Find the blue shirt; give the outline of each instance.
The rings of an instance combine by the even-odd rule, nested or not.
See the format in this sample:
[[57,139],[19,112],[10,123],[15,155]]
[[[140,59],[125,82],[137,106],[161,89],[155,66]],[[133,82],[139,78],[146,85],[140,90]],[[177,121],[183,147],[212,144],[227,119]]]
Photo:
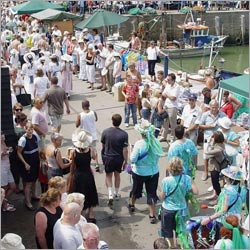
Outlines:
[[[157,174],[159,172],[159,168],[158,164],[159,160],[159,156],[148,152],[147,145],[146,141],[144,139],[137,141],[134,146],[133,150],[130,157],[131,163],[133,163],[136,165],[132,169],[133,172],[138,175],[143,176],[149,176]],[[143,158],[141,157],[144,156]]]
[[218,120],[220,118],[222,118],[226,116],[224,112],[218,111],[217,115],[215,118],[213,115],[212,116],[210,111],[206,111],[208,112],[203,113],[200,120],[196,121],[196,124],[203,125],[215,125],[215,127],[210,129],[205,129],[204,132],[204,139],[207,139],[212,136],[213,133],[219,129]]
[[[192,189],[191,178],[190,176],[183,174],[182,175],[172,176],[165,177],[162,181],[162,192],[164,192],[166,196],[162,204],[162,207],[168,210],[174,211],[178,210],[182,210],[187,208],[187,205],[185,197],[186,193]],[[181,176],[182,176],[178,185],[177,189],[169,196],[169,195],[175,188],[177,184],[180,177]]]
[[188,139],[185,139],[187,140],[183,143],[176,141],[173,143],[171,145],[168,152],[168,160],[169,160],[174,157],[178,157],[182,159],[183,161],[183,172],[186,174],[190,175],[192,171],[189,161],[191,160],[188,158],[198,154],[198,151],[195,145],[192,140]]

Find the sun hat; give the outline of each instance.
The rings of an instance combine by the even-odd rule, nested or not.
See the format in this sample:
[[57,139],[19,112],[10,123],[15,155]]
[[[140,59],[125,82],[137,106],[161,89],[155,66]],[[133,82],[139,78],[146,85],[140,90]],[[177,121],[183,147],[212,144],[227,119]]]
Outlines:
[[67,31],[64,31],[63,35],[65,36],[66,35],[71,34]]
[[58,57],[56,54],[52,54],[50,57],[50,59],[57,59]]
[[84,43],[84,40],[83,39],[79,39],[78,42],[79,43]]
[[86,148],[90,146],[92,142],[92,137],[90,133],[80,128],[77,128],[72,135],[72,141],[74,146],[78,148],[82,148],[82,149]]
[[117,52],[116,51],[113,55],[114,57],[118,57],[121,58],[120,54]]
[[226,116],[227,117],[219,118],[218,121],[219,126],[223,127],[225,129],[230,129],[230,128],[232,124],[231,120]]
[[40,49],[37,47],[32,47],[30,50],[30,52],[36,52]]
[[88,28],[84,28],[82,31],[84,34],[84,32],[88,32]]
[[140,123],[136,124],[134,128],[136,128],[134,129],[144,135],[149,134],[147,133],[151,133],[152,134],[155,130],[155,126],[152,125],[149,121],[142,118]]
[[104,76],[108,73],[108,69],[105,67],[104,67],[101,72],[101,75]]
[[25,247],[22,243],[22,239],[19,235],[12,233],[7,233],[1,240],[1,249],[25,249]]
[[33,59],[34,61],[35,57],[35,54],[33,52],[29,52],[25,54],[23,58],[26,63],[30,63],[29,59]]
[[77,40],[76,37],[73,36],[71,39],[72,40]]
[[243,180],[243,173],[240,168],[241,167],[235,166],[229,166],[226,168],[221,170],[221,173],[225,176],[231,179],[236,180]]
[[65,54],[61,56],[61,60],[64,61],[68,62],[72,61],[72,56],[68,55],[69,54]]

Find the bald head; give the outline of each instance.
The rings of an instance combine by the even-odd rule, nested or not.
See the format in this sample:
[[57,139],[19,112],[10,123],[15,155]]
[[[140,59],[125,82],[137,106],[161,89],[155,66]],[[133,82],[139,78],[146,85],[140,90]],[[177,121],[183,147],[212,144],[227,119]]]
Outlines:
[[77,224],[79,222],[82,208],[81,207],[80,205],[74,202],[73,202],[65,205],[63,212],[63,221],[66,223],[73,225]]

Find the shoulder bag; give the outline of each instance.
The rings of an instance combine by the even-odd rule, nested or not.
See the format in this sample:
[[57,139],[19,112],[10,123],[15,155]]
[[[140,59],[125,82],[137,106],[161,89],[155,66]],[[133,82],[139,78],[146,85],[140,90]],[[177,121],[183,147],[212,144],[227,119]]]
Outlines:
[[[180,176],[177,183],[175,187],[170,193],[169,195],[168,193],[168,197],[172,195],[177,189],[179,185],[180,181],[182,177],[182,175],[180,175]],[[161,206],[158,211],[158,219],[161,220],[161,212],[162,214]]]
[[157,56],[156,61],[157,63],[161,63],[161,59],[157,52],[156,46],[155,48],[156,54]]
[[[20,88],[20,94],[15,96],[17,97],[16,98],[18,102],[22,104],[22,106],[27,106],[31,105],[31,94],[28,94],[25,89],[24,87],[22,88]],[[22,93],[22,90],[24,90],[24,93]]]

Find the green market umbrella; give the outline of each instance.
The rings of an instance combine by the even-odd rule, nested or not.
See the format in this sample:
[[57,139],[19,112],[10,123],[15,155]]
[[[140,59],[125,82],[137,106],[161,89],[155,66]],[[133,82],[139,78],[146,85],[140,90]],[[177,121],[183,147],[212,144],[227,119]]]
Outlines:
[[154,8],[150,7],[146,7],[144,10],[144,13],[147,14],[156,14],[157,12]]
[[133,15],[144,14],[144,13],[140,8],[136,7],[137,8],[133,8],[129,10],[128,14]]
[[41,11],[31,15],[33,17],[40,20],[47,21],[52,21],[56,20],[60,21],[66,19],[77,19],[81,17],[79,15],[75,15],[68,12],[52,9],[47,9],[42,11]]
[[75,25],[75,27],[79,29],[90,28],[97,28],[110,26],[117,25],[126,21],[130,18],[125,16],[124,16],[111,12],[104,10],[97,10],[93,15],[81,22]]
[[36,13],[43,10],[47,9],[51,9],[64,10],[64,8],[63,6],[40,0],[30,0],[30,1],[23,3],[12,8],[11,9],[13,13],[18,14],[29,14]]

